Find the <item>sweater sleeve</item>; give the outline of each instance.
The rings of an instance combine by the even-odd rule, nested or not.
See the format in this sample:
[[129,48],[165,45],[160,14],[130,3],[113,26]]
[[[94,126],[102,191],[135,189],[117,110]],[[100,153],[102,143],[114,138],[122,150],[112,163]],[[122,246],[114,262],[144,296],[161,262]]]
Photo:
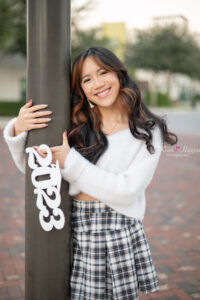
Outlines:
[[155,149],[155,154],[150,154],[146,147],[146,143],[142,141],[142,145],[139,151],[127,169],[121,173],[111,172],[103,169],[98,166],[93,164],[86,159],[77,151],[72,146],[65,160],[64,167],[61,171],[63,178],[71,183],[81,191],[95,198],[100,199],[108,205],[114,203],[121,205],[132,203],[148,186],[152,179],[160,157],[163,145],[160,129],[157,126],[152,132],[153,136],[152,143]]
[[26,139],[28,132],[26,131],[21,132],[19,135],[15,136],[14,135],[14,124],[17,118],[12,118],[6,125],[3,131],[3,135],[4,139],[7,144],[12,157],[15,163],[19,170],[23,173],[25,173],[25,145]]

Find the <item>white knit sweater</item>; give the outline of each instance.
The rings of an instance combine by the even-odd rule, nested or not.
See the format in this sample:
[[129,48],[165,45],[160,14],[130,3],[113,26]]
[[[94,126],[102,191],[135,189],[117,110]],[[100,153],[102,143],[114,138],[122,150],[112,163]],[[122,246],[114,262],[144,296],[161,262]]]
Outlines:
[[[157,125],[152,132],[153,136],[152,143],[155,149],[155,154],[150,154],[144,141],[136,139],[131,133],[129,128],[120,131],[112,135],[108,136],[108,147],[99,159],[95,165],[86,159],[72,146],[65,160],[64,167],[60,169],[63,179],[69,182],[69,194],[73,196],[77,195],[80,191],[98,199],[120,213],[138,219],[143,220],[146,206],[145,191],[147,187],[150,183],[156,170],[163,147],[163,141],[159,127]],[[25,131],[15,137],[13,136],[14,124],[16,118],[12,118],[7,124],[3,131],[4,137],[16,165],[24,174],[25,170],[25,153],[24,148],[27,135]]]

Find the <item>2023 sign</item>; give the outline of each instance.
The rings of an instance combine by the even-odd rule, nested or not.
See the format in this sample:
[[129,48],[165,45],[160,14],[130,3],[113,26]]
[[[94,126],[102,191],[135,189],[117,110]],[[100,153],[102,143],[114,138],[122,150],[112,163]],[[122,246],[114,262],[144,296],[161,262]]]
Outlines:
[[[36,205],[40,211],[39,216],[39,220],[42,227],[45,231],[50,231],[54,227],[57,229],[63,229],[65,222],[65,217],[63,211],[59,208],[61,201],[60,191],[61,183],[61,175],[58,161],[56,161],[56,164],[52,164],[52,154],[50,148],[46,144],[42,144],[39,146],[39,150],[44,149],[46,150],[47,154],[46,158],[41,157],[37,151],[33,147],[28,147],[25,151],[29,154],[28,159],[28,163],[29,167],[33,170],[31,174],[31,180],[34,187],[35,187],[34,192],[37,196]],[[42,175],[48,175],[48,179],[42,180],[36,179]],[[37,159],[38,164],[34,163]],[[45,218],[48,219],[50,220],[46,222]],[[50,211],[52,211],[52,215],[50,215]],[[45,203],[46,205],[42,204]]]

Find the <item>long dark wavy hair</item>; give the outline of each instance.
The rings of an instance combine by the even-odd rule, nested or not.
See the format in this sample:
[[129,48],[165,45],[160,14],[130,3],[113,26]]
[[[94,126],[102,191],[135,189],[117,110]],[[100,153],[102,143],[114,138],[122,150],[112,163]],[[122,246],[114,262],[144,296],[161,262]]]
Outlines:
[[[154,146],[151,144],[152,140],[152,135],[151,131],[157,123],[161,131],[163,142],[173,145],[177,143],[178,139],[174,133],[168,132],[167,124],[164,118],[156,115],[150,111],[142,100],[140,91],[136,83],[130,76],[127,70],[123,64],[115,54],[106,48],[97,46],[93,46],[83,51],[75,60],[72,67],[71,82],[71,117],[70,131],[68,137],[70,147],[73,147],[87,159],[91,162],[95,164],[100,157],[108,147],[108,141],[106,136],[101,129],[102,125],[102,117],[99,109],[97,105],[91,108],[83,91],[81,85],[81,74],[84,61],[89,56],[93,58],[99,66],[108,71],[116,72],[120,82],[119,95],[120,106],[122,111],[127,113],[130,131],[134,137],[145,141],[148,150],[152,155],[155,151]],[[143,129],[146,133],[138,131],[138,129]]]

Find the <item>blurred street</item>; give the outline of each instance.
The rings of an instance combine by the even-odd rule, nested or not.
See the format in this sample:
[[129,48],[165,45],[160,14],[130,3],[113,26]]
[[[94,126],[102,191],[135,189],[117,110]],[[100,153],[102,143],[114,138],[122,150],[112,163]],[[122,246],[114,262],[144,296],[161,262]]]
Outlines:
[[[169,129],[178,135],[179,140],[176,146],[167,146],[163,152],[153,180],[146,193],[147,204],[146,215],[144,221],[144,227],[151,249],[158,276],[161,291],[147,295],[140,295],[140,299],[179,300],[200,299],[200,231],[199,209],[200,187],[199,181],[200,175],[200,109],[197,110],[171,111],[155,109],[154,111],[162,115],[167,114],[167,122],[169,122]],[[0,131],[0,150],[1,164],[0,173],[1,177],[0,190],[0,300],[24,300],[24,261],[25,257],[24,248],[24,221],[25,217],[24,212],[25,207],[24,202],[24,175],[16,168],[2,136],[2,128]],[[1,129],[8,119],[0,119]]]
[[170,129],[170,130],[175,131],[180,134],[195,134],[200,135],[200,105],[199,105],[195,108],[197,109],[191,109],[193,108],[187,106],[186,108],[175,109],[171,110],[162,108],[157,108],[151,110],[154,112],[162,116],[167,115],[166,118],[167,123]]

